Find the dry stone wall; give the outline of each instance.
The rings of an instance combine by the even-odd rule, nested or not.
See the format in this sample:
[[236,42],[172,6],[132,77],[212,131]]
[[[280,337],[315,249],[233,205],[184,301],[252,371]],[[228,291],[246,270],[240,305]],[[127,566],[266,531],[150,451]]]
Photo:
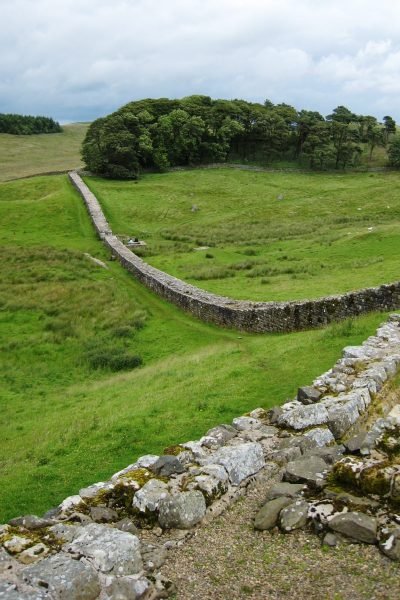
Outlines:
[[400,282],[364,289],[349,293],[312,300],[281,302],[262,302],[240,301],[207,292],[169,275],[151,266],[134,254],[113,234],[96,198],[76,172],[70,172],[69,178],[84,200],[97,233],[121,264],[140,281],[157,294],[202,320],[222,326],[253,332],[287,332],[321,326],[334,320],[338,320],[376,310],[392,310],[400,307]]
[[[380,550],[393,560],[400,560],[400,519],[392,507],[400,504],[400,404],[385,418],[379,418],[369,431],[342,444],[344,437],[373,404],[377,393],[388,379],[396,375],[400,366],[400,315],[394,315],[360,346],[346,348],[334,367],[298,392],[297,399],[269,411],[259,408],[226,424],[216,426],[199,439],[167,448],[162,456],[146,455],[112,476],[108,481],[95,483],[81,490],[41,517],[30,515],[18,517],[0,527],[0,597],[22,600],[79,600],[128,600],[166,598],[173,588],[171,582],[163,580],[159,570],[173,546],[184,542],[194,528],[212,519],[252,485],[261,483],[267,491],[267,501],[255,518],[254,529],[265,530],[279,525],[282,532],[289,533],[301,527],[310,526],[323,537],[325,543],[337,543],[338,535],[354,541],[379,545]],[[353,482],[366,498],[338,491],[339,481]],[[336,487],[330,491],[331,477],[336,477]]]

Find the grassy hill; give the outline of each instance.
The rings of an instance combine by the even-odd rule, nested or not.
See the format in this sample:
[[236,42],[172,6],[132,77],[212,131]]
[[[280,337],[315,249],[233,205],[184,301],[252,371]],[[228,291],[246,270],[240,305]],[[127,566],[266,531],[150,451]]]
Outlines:
[[38,174],[59,171],[65,171],[83,166],[80,154],[80,147],[88,127],[88,123],[75,123],[63,126],[63,133],[20,136],[7,134],[0,134],[0,181],[4,181]]
[[[372,333],[384,316],[376,314],[314,331],[285,335],[255,335],[220,329],[197,321],[150,293],[111,260],[103,246],[95,237],[81,200],[64,175],[27,179],[0,184],[0,351],[2,358],[0,373],[0,522],[21,513],[41,513],[81,487],[106,478],[144,453],[161,451],[165,446],[199,437],[210,427],[258,406],[268,407],[294,395],[297,385],[309,383],[313,377],[330,367],[344,345],[357,343]],[[138,354],[144,362],[142,367],[115,372],[112,357]],[[85,253],[104,261],[107,269],[95,264]]]
[[283,300],[313,298],[399,280],[398,249],[400,230],[400,174],[395,172],[379,173],[283,173],[221,169],[201,169],[146,175],[138,182],[119,182],[89,177],[85,180],[100,200],[114,231],[121,235],[141,237],[148,244],[142,256],[151,264],[171,274],[212,292],[240,299],[265,300]]

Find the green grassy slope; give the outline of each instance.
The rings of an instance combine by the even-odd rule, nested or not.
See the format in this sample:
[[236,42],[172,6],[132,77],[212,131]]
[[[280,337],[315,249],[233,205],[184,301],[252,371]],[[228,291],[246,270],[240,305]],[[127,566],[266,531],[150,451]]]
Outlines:
[[119,234],[139,236],[148,243],[143,256],[149,263],[171,274],[212,292],[241,299],[264,300],[280,300],[313,298],[393,281],[399,279],[398,256],[400,229],[400,173],[380,173],[322,174],[249,172],[221,168],[210,170],[195,170],[145,176],[137,183],[108,181],[92,178],[85,179],[101,202],[114,231]]
[[[344,345],[358,342],[373,332],[384,315],[373,315],[320,330],[286,335],[255,335],[220,329],[201,323],[151,294],[113,262],[94,235],[82,202],[64,175],[30,179],[0,184],[0,441],[0,522],[21,513],[41,513],[84,485],[106,478],[144,453],[161,451],[167,445],[197,438],[212,426],[258,406],[267,407],[293,396],[298,385],[309,383],[313,377],[330,367]],[[141,355],[143,367],[117,373],[106,367],[94,369],[88,361],[88,349],[106,349],[108,353],[118,352],[122,344],[126,351]],[[86,252],[104,261],[108,269],[97,266],[85,256]]]
[[8,180],[38,174],[77,168],[83,166],[80,154],[80,147],[88,127],[87,123],[76,123],[63,126],[63,133],[21,136],[6,134],[0,134],[0,181]]

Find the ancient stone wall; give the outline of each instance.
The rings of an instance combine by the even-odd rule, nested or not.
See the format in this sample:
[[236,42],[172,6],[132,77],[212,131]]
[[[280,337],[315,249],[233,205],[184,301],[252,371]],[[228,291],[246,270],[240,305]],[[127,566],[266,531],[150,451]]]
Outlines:
[[[84,488],[41,517],[30,515],[18,517],[0,527],[0,596],[14,600],[53,599],[86,600],[152,599],[168,597],[169,582],[163,581],[159,569],[167,558],[168,549],[183,542],[193,528],[211,520],[253,484],[265,486],[267,502],[255,517],[254,528],[264,530],[279,526],[284,534],[309,525],[331,542],[340,534],[353,541],[375,544],[391,559],[400,561],[400,528],[394,507],[400,503],[400,405],[376,421],[369,431],[348,440],[346,435],[375,403],[376,395],[387,380],[395,376],[400,366],[400,315],[393,316],[360,346],[346,348],[332,369],[315,379],[312,386],[300,388],[296,400],[267,411],[259,408],[226,424],[216,426],[199,439],[166,448],[161,456],[145,455],[107,480]],[[342,481],[356,485],[357,497],[336,488]],[[329,490],[332,475],[336,478],[335,486]],[[382,495],[382,503],[375,500]]]
[[321,326],[333,321],[377,310],[391,310],[400,307],[400,282],[365,289],[340,295],[326,297],[314,300],[282,302],[263,302],[241,301],[209,293],[163,272],[149,265],[133,253],[113,234],[96,198],[75,171],[69,174],[71,181],[81,195],[86,205],[95,228],[99,236],[122,265],[145,285],[159,295],[202,320],[222,326],[253,332],[287,332]]

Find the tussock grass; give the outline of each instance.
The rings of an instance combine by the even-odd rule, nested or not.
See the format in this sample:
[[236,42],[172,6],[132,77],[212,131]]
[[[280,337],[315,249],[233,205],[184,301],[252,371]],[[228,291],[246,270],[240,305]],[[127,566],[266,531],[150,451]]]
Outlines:
[[[210,291],[235,298],[267,301],[314,298],[398,280],[398,243],[400,232],[400,173],[272,173],[221,169],[187,171],[145,176],[136,184],[87,178],[87,182],[99,198],[115,232],[128,235],[137,235],[148,243],[143,255],[152,265]],[[195,214],[190,209],[194,202],[200,208]],[[198,247],[210,247],[209,251],[192,251]],[[212,260],[206,260],[206,253],[212,253]]]

